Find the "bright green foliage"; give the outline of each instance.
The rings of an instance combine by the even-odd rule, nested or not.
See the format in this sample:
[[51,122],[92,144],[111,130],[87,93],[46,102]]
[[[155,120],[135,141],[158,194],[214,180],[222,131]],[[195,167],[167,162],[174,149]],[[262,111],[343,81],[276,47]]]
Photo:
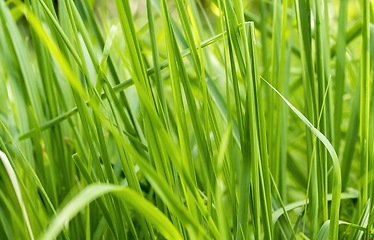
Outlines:
[[106,0],[1,0],[0,8],[0,239],[144,239],[148,240],[165,239],[373,239],[374,211],[372,201],[374,194],[374,113],[372,76],[374,45],[374,4],[369,0],[252,0]]

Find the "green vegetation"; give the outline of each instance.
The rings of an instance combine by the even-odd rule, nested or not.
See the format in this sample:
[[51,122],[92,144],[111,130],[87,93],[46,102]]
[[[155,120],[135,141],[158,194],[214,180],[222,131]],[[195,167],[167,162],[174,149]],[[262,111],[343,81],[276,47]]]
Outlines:
[[344,0],[117,0],[104,1],[85,0],[2,0],[0,7],[0,239],[147,239],[349,239],[373,239],[374,206],[371,202],[374,196],[374,112],[372,74],[374,51],[374,3],[369,0],[352,1]]

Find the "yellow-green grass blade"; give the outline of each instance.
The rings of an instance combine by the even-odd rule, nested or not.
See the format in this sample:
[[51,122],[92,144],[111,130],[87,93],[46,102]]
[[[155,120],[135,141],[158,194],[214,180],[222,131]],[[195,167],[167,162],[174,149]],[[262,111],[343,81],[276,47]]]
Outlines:
[[132,207],[143,216],[147,218],[167,239],[182,239],[180,235],[165,215],[164,215],[150,203],[134,191],[120,186],[103,184],[92,184],[82,191],[64,207],[52,221],[41,238],[45,240],[54,239],[56,238],[62,229],[66,221],[70,221],[74,216],[87,206],[90,202],[103,195],[110,193],[120,200],[124,203],[129,205]]

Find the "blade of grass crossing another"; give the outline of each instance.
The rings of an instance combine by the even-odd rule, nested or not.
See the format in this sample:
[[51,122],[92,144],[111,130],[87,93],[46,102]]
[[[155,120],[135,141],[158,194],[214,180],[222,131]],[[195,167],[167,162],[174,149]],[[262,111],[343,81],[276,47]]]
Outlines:
[[265,80],[263,79],[286,103],[297,115],[315,135],[317,137],[318,137],[330,153],[333,162],[334,174],[334,178],[332,195],[332,206],[330,214],[331,225],[329,229],[329,239],[338,239],[339,216],[341,196],[341,179],[340,164],[336,153],[334,149],[331,144],[325,136],[319,131],[289,102],[274,88]]
[[[316,55],[315,59],[316,61],[317,83],[317,88],[318,108],[317,106],[318,112],[321,112],[319,125],[319,131],[324,135],[328,136],[327,127],[327,118],[328,120],[327,110],[328,104],[324,107],[322,107],[324,100],[324,95],[326,91],[326,81],[325,77],[326,71],[326,65],[329,65],[325,61],[326,58],[324,56],[326,52],[325,45],[324,16],[322,8],[324,3],[320,0],[314,0],[315,8],[315,27],[316,49]],[[326,223],[328,217],[327,200],[326,198],[328,189],[327,188],[327,153],[326,148],[324,148],[322,142],[318,142],[316,148],[316,153],[318,191],[318,214],[317,227],[319,228],[325,221]]]
[[70,220],[79,212],[87,206],[92,201],[105,194],[111,193],[125,203],[130,205],[146,218],[168,239],[183,239],[180,235],[165,215],[164,215],[150,203],[132,190],[120,186],[99,184],[93,184],[88,186],[66,205],[51,222],[41,239],[47,240],[56,238],[66,222]]
[[258,168],[259,176],[259,184],[260,186],[259,191],[261,202],[261,206],[263,226],[264,231],[267,238],[271,238],[273,234],[273,230],[271,220],[272,207],[271,198],[271,184],[269,163],[267,142],[266,133],[266,129],[265,114],[264,110],[262,92],[261,90],[262,86],[259,73],[259,69],[258,65],[257,48],[255,37],[255,32],[254,24],[250,23],[248,28],[249,36],[249,49],[251,56],[251,61],[253,80],[252,80],[254,96],[254,101],[256,114],[257,118],[256,119],[258,128],[259,154],[260,152],[259,169]]

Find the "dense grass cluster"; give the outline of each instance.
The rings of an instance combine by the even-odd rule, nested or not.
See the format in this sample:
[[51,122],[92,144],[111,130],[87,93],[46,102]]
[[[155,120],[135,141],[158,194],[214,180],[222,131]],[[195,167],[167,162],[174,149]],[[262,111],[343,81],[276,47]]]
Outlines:
[[371,71],[374,57],[374,28],[371,24],[374,18],[374,4],[368,0],[126,0],[103,1],[87,0],[0,0],[0,239],[225,239],[372,239],[374,183],[374,109]]

